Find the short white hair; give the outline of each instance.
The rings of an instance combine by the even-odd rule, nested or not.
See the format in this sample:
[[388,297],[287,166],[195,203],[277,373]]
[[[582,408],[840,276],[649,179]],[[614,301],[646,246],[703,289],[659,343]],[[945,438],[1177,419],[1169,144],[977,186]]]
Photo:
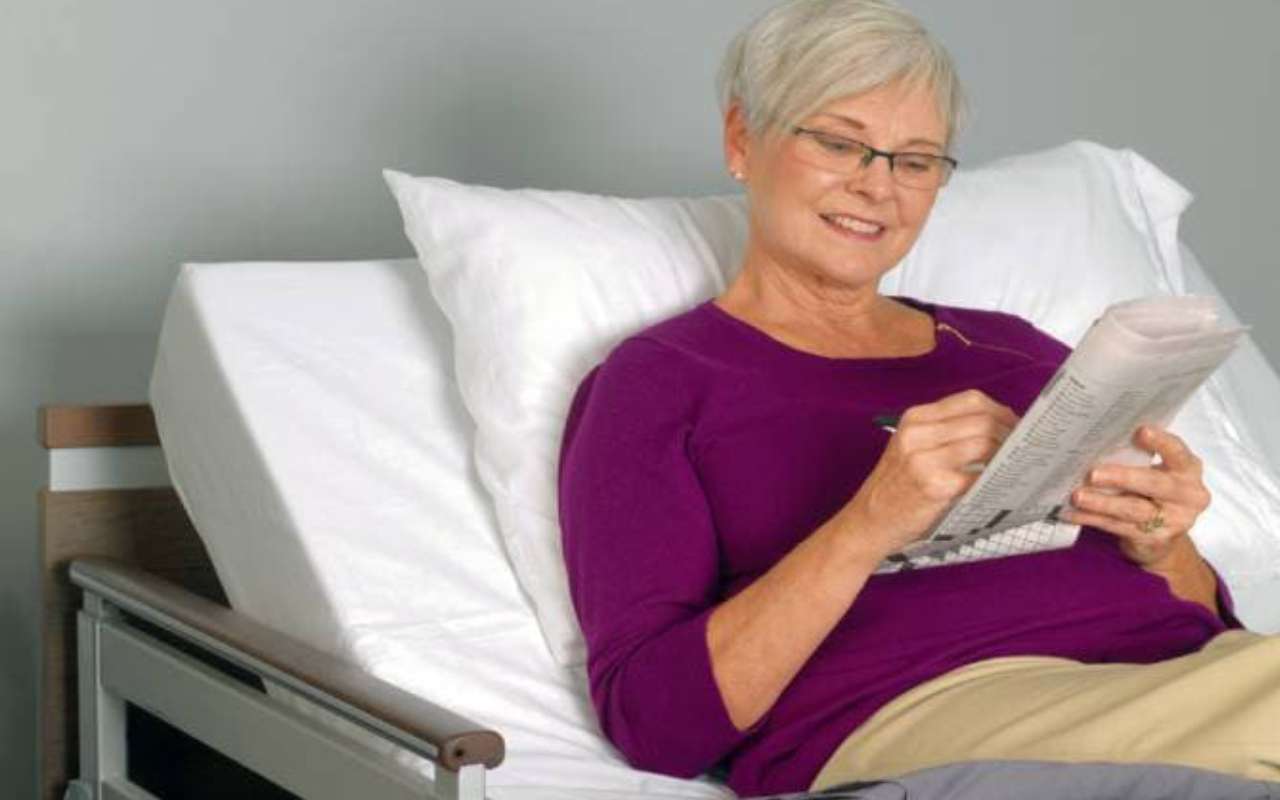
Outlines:
[[931,90],[947,128],[947,146],[952,143],[966,107],[963,90],[948,52],[917,18],[891,0],[788,0],[764,14],[734,38],[727,49],[716,81],[722,115],[736,101],[742,109],[748,131],[756,138],[783,134],[833,101],[901,81]]

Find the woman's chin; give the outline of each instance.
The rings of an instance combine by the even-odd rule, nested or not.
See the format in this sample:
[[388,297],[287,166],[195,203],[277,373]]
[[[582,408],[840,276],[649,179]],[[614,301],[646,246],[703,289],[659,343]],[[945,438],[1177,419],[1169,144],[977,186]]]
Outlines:
[[817,278],[817,283],[830,289],[839,288],[850,290],[862,290],[869,286],[873,287],[877,286],[882,276],[891,269],[893,265],[884,266],[879,262],[870,262],[863,260],[851,261],[846,257],[842,259],[829,257],[819,263],[814,271]]

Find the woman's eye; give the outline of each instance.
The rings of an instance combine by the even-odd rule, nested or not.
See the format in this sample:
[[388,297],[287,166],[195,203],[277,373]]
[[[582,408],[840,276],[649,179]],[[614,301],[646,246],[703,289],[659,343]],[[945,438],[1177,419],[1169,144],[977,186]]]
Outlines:
[[934,167],[935,162],[931,159],[925,158],[907,158],[903,159],[899,159],[898,167],[914,173],[923,173],[931,171]]
[[841,153],[847,153],[854,150],[855,146],[848,142],[823,138],[818,138],[817,141],[826,149],[832,152]]

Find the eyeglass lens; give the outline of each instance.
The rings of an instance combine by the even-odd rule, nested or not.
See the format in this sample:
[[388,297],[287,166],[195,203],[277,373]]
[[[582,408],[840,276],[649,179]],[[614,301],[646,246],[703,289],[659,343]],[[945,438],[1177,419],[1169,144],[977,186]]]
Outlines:
[[[865,167],[869,168],[877,157],[888,157],[858,141],[816,130],[796,129],[800,139],[800,153],[808,163],[827,171],[850,174]],[[895,181],[901,185],[913,188],[937,188],[946,182],[951,170],[951,163],[941,156],[921,153],[899,153],[893,155],[890,166]]]

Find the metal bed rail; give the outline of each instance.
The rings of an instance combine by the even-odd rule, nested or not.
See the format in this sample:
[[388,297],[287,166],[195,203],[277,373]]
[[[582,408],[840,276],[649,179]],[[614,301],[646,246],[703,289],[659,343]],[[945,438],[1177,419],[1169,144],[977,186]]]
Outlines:
[[[66,800],[156,800],[128,778],[125,730],[125,704],[134,704],[289,791],[309,800],[348,800],[354,796],[396,800],[482,800],[485,794],[485,771],[502,763],[504,744],[500,735],[451,711],[376,678],[332,656],[137,569],[105,559],[79,559],[71,563],[71,581],[84,590],[84,601],[77,620],[80,776],[67,787]],[[166,642],[135,621],[140,620],[196,648],[300,696],[312,704],[432,763],[434,776],[421,775],[375,749],[226,674]]]

